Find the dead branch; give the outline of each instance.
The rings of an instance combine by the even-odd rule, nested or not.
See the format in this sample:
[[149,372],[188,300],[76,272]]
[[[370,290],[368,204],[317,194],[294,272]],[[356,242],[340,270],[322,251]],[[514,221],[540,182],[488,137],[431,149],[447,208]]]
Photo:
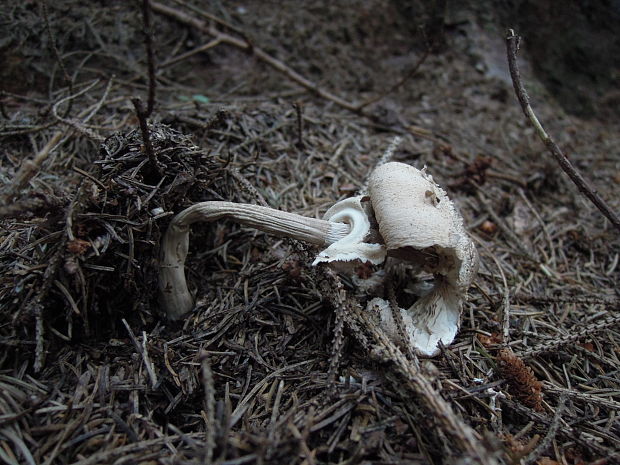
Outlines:
[[516,36],[513,29],[509,29],[506,39],[507,55],[511,77],[517,98],[525,115],[534,127],[538,136],[542,141],[563,170],[570,178],[584,196],[588,198],[615,227],[620,233],[620,219],[597,193],[596,189],[590,186],[544,129],[535,114],[530,104],[528,95],[521,81],[519,69],[517,63],[517,53],[519,49],[520,41],[520,37]]
[[[200,11],[200,15],[207,17],[212,21],[230,28],[243,38],[239,39],[216,29],[213,25],[192,17],[178,10],[157,2],[151,2],[151,8],[156,12],[170,17],[182,23],[206,32],[214,38],[208,43],[169,61],[164,64],[165,67],[195,54],[209,49],[221,43],[231,45],[251,53],[257,58],[283,74],[291,80],[322,98],[333,102],[339,106],[355,113],[365,116],[370,116],[363,110],[368,106],[382,99],[387,95],[395,91],[415,75],[428,56],[430,50],[427,50],[414,66],[411,71],[387,90],[360,103],[350,102],[324,89],[295,71],[286,64],[270,55],[250,42],[248,38],[239,30],[217,18],[204,12]],[[191,6],[177,1],[189,8]]]
[[149,112],[144,107],[140,98],[136,97],[131,99],[137,114],[142,135],[145,151],[152,165],[161,173],[161,168],[158,163],[151,143],[147,120]]
[[152,113],[154,107],[156,83],[155,74],[155,58],[152,40],[152,35],[150,15],[150,0],[142,0],[142,8],[143,30],[145,46],[147,55],[148,77],[148,93],[147,108],[145,113],[145,117],[148,118]]

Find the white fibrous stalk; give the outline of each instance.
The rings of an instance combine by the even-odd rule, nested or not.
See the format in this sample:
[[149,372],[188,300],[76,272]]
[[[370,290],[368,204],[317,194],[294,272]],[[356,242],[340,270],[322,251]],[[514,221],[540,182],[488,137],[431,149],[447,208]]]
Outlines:
[[197,222],[208,222],[227,218],[244,225],[249,226],[274,235],[293,238],[306,242],[322,246],[328,245],[345,237],[351,229],[347,224],[311,218],[261,206],[219,201],[196,203],[173,218],[163,239],[160,254],[160,272],[159,277],[160,299],[169,319],[175,320],[180,318],[194,307],[194,299],[188,288],[185,275],[185,263],[188,251],[190,226]]

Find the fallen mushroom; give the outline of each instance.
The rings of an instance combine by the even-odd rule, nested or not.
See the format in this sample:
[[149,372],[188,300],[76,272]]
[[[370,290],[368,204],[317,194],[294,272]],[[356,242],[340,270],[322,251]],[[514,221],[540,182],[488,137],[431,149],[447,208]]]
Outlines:
[[[184,271],[184,265],[188,249],[190,226],[196,222],[228,218],[269,233],[293,238],[316,245],[327,246],[316,258],[313,264],[347,262],[356,260],[379,264],[389,256],[412,263],[435,276],[435,286],[408,310],[400,309],[411,346],[423,354],[436,354],[439,339],[446,345],[451,343],[458,329],[462,299],[477,269],[477,253],[463,226],[463,221],[445,192],[438,186],[427,173],[405,164],[392,162],[382,165],[373,172],[369,180],[369,195],[350,198],[338,202],[327,211],[323,220],[315,219],[260,206],[214,201],[195,204],[174,217],[164,237],[161,250],[160,289],[162,304],[170,319],[177,320],[193,308],[194,301],[188,289]],[[397,338],[390,312],[379,311],[382,326],[393,337]],[[379,305],[376,298],[370,304]]]

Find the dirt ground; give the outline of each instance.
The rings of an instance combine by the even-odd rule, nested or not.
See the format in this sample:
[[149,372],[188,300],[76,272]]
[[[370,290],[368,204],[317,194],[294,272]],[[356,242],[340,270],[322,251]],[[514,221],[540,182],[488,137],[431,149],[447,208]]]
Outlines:
[[[524,35],[518,63],[535,112],[551,136],[616,213],[620,210],[620,122],[618,89],[620,9],[615,2],[496,2],[312,1],[150,1],[155,86],[151,85],[141,2],[5,1],[0,14],[0,459],[7,464],[197,463],[410,464],[620,464],[620,326],[618,289],[620,246],[617,231],[561,171],[519,109],[508,71],[504,37],[507,26]],[[197,307],[179,323],[166,320],[158,295],[159,243],[173,215],[196,201],[219,200],[262,205],[318,218],[334,203],[364,189],[367,178],[396,136],[402,138],[391,159],[427,169],[460,209],[480,257],[480,270],[467,296],[457,339],[434,358],[419,357],[386,338],[365,310],[370,295],[359,286],[374,268],[362,265],[352,275],[310,265],[319,249],[223,220],[192,227],[186,273]],[[132,98],[146,106],[155,90],[146,141]],[[408,270],[393,278],[396,289],[404,289],[412,278]],[[403,290],[399,302],[413,298]]]

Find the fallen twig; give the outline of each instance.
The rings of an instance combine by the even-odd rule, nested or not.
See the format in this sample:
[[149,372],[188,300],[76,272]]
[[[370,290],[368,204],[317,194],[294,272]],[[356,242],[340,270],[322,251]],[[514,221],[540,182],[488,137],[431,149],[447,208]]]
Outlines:
[[336,299],[339,304],[334,307],[335,318],[332,343],[332,350],[329,367],[327,375],[327,382],[330,390],[334,390],[337,371],[342,357],[342,351],[347,338],[344,334],[345,308],[344,304],[346,297],[345,291],[340,280],[335,280],[334,284],[336,288],[334,291],[334,299]]
[[591,336],[596,333],[617,325],[620,321],[620,315],[612,313],[602,318],[594,321],[586,325],[579,325],[567,330],[565,334],[557,335],[549,340],[528,348],[518,353],[518,357],[527,358],[532,357],[546,352],[550,352],[564,346],[570,345],[574,348],[580,348],[575,343],[581,339]]
[[34,156],[32,160],[24,160],[14,177],[12,182],[8,187],[2,198],[3,203],[7,205],[13,200],[13,198],[18,196],[20,192],[39,171],[41,164],[46,160],[50,153],[57,145],[65,133],[62,131],[57,131],[49,140],[43,148]]
[[[563,425],[562,422],[558,422],[558,429],[556,435],[572,440],[583,447],[602,456],[609,456],[610,451],[601,445],[595,440],[585,435],[570,425]],[[537,412],[529,408],[517,401],[509,398],[503,399],[503,404],[512,410],[526,416],[532,421],[545,427],[549,431],[553,422],[547,415]]]
[[123,318],[121,321],[125,327],[132,342],[136,350],[142,358],[151,382],[151,386],[154,390],[158,383],[158,379],[155,370],[154,366],[149,357],[147,345],[147,338],[146,333],[147,332],[143,331],[143,336],[142,343],[139,343],[127,321]]
[[296,112],[297,120],[297,144],[298,148],[302,149],[304,145],[303,138],[303,104],[299,101],[293,102],[293,106]]
[[153,11],[170,17],[184,24],[194,27],[207,33],[221,42],[253,53],[257,58],[285,75],[290,79],[305,88],[315,93],[321,97],[331,101],[348,110],[359,113],[359,105],[348,101],[329,92],[321,88],[315,83],[307,79],[283,63],[246,40],[239,39],[218,30],[213,26],[208,24],[204,21],[192,17],[182,12],[158,2],[152,2],[151,5]]
[[545,393],[550,393],[561,396],[559,397],[565,396],[568,398],[588,404],[592,404],[613,410],[620,411],[620,402],[613,400],[613,398],[607,398],[600,396],[580,392],[574,389],[568,389],[556,386],[549,382],[543,382]]
[[557,407],[550,425],[549,425],[546,436],[534,450],[527,455],[523,461],[523,465],[531,465],[547,450],[551,443],[555,438],[561,423],[562,418],[566,405],[566,398],[563,394],[560,398],[558,407]]
[[147,120],[148,116],[148,110],[145,110],[140,98],[136,97],[131,99],[137,114],[143,140],[145,151],[152,165],[161,173],[162,171],[154,153],[149,133]]
[[620,219],[611,209],[603,199],[599,196],[597,192],[583,177],[572,164],[554,141],[545,131],[535,114],[530,104],[528,95],[521,81],[519,69],[517,63],[517,54],[520,42],[520,37],[516,36],[513,29],[509,29],[506,39],[507,53],[509,67],[514,89],[522,109],[525,115],[534,127],[538,136],[543,142],[562,169],[570,178],[575,184],[583,195],[587,197],[616,228],[620,233]]
[[145,117],[148,118],[152,113],[154,107],[156,83],[155,74],[155,58],[152,41],[152,36],[150,16],[150,0],[142,0],[142,8],[143,30],[145,46],[147,55],[148,77],[148,94],[147,107]]
[[205,404],[205,421],[207,424],[205,434],[205,452],[204,459],[207,464],[212,463],[215,446],[215,429],[216,425],[215,418],[215,393],[213,373],[209,361],[207,352],[201,352],[199,356],[201,367],[201,375],[204,392]]
[[55,103],[52,107],[52,114],[57,120],[67,125],[94,141],[98,143],[103,141],[104,137],[84,126],[84,123],[90,119],[100,108],[107,96],[111,86],[112,80],[109,81],[103,96],[90,114],[84,121],[80,121],[77,119],[72,119],[61,116],[58,112],[60,105],[67,101],[70,101],[85,94],[95,87],[99,83],[99,79],[96,79],[80,91],[64,98]]

